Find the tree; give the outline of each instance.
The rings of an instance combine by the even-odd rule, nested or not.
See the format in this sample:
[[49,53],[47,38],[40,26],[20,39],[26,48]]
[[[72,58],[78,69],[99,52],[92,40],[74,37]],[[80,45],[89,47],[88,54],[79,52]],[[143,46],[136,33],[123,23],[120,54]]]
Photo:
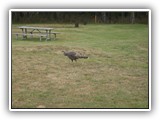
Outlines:
[[135,11],[129,12],[106,12],[108,11],[100,12],[96,12],[98,11],[92,12],[38,12],[40,11],[34,12],[20,12],[14,11],[16,12],[12,12],[12,22],[15,23],[20,23],[24,24],[29,23],[70,23],[74,24],[74,27],[79,27],[80,23],[85,25],[88,23],[96,23],[94,24],[105,23],[111,24],[118,23],[129,23],[133,24],[138,23],[148,23],[148,12],[133,12]]
[[135,22],[135,12],[131,12],[131,23],[134,24]]
[[104,23],[106,23],[106,12],[102,12],[102,18]]

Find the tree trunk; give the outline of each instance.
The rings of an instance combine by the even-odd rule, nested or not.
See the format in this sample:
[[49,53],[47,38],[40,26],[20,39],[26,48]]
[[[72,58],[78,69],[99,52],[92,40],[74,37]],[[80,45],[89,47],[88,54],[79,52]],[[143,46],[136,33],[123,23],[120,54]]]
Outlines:
[[121,16],[122,23],[124,23],[124,11],[123,13],[122,11]]
[[75,23],[75,27],[78,28],[79,27],[79,23],[77,23],[79,22]]
[[106,13],[104,11],[102,14],[103,22],[106,23]]
[[95,12],[95,15],[94,20],[96,24],[97,22],[97,16]]
[[131,23],[134,24],[135,22],[135,12],[131,12]]

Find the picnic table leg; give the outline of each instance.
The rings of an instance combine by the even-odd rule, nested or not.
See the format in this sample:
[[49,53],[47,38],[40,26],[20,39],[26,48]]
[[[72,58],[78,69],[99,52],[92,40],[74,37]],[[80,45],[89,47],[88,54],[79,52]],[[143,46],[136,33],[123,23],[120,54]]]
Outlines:
[[24,33],[24,35],[25,33],[24,38],[27,39],[27,29],[25,28]]
[[30,39],[34,38],[33,37],[33,34],[31,32]]
[[46,30],[46,41],[50,39],[51,41],[51,30]]
[[41,41],[42,37],[41,35],[40,37],[40,41]]
[[28,29],[22,28],[21,27],[22,33],[22,39],[23,39],[27,38],[25,34],[26,34],[27,30]]
[[[28,29],[25,29],[25,33],[27,34],[27,30]],[[27,39],[27,35],[26,35],[26,37]]]
[[24,39],[24,29],[22,27],[22,39]]
[[46,30],[46,42],[48,38],[48,30]]
[[51,39],[51,30],[49,30],[49,39]]
[[22,40],[23,38],[23,28],[21,28],[22,32]]
[[54,34],[55,36],[55,40],[56,38],[56,33]]

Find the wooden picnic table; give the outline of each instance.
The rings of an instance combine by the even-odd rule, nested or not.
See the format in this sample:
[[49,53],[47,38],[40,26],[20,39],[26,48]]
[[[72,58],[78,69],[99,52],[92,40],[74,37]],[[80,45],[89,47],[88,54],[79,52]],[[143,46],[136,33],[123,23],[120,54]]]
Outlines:
[[[46,40],[52,39],[51,38],[51,32],[53,29],[54,28],[41,27],[37,27],[23,26],[18,27],[22,30],[22,38],[25,39],[26,39],[29,32],[30,35],[34,35],[35,30],[36,31],[40,34],[38,34],[40,37],[41,40],[41,37],[46,36]],[[45,30],[45,34],[44,32]]]
[[56,38],[56,34],[58,34],[58,32],[52,32],[53,28],[41,27],[37,27],[25,26],[21,26],[17,28],[21,29],[22,33],[15,33],[17,37],[18,40],[18,34],[21,34],[22,35],[22,39],[27,39],[27,36],[30,35],[32,39],[33,35],[36,35],[40,37],[40,42],[41,40],[42,36],[43,37],[47,38],[45,39],[47,40],[51,39],[51,34],[54,34]]

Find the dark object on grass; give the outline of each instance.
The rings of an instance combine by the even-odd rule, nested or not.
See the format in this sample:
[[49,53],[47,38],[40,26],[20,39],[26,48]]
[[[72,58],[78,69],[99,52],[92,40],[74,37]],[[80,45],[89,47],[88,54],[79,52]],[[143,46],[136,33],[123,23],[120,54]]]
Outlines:
[[80,58],[82,58],[87,59],[88,57],[89,56],[85,56],[77,55],[76,52],[68,52],[62,51],[64,54],[66,56],[73,62],[74,59],[75,61]]
[[79,23],[77,21],[75,24],[76,29],[77,28],[79,27]]

